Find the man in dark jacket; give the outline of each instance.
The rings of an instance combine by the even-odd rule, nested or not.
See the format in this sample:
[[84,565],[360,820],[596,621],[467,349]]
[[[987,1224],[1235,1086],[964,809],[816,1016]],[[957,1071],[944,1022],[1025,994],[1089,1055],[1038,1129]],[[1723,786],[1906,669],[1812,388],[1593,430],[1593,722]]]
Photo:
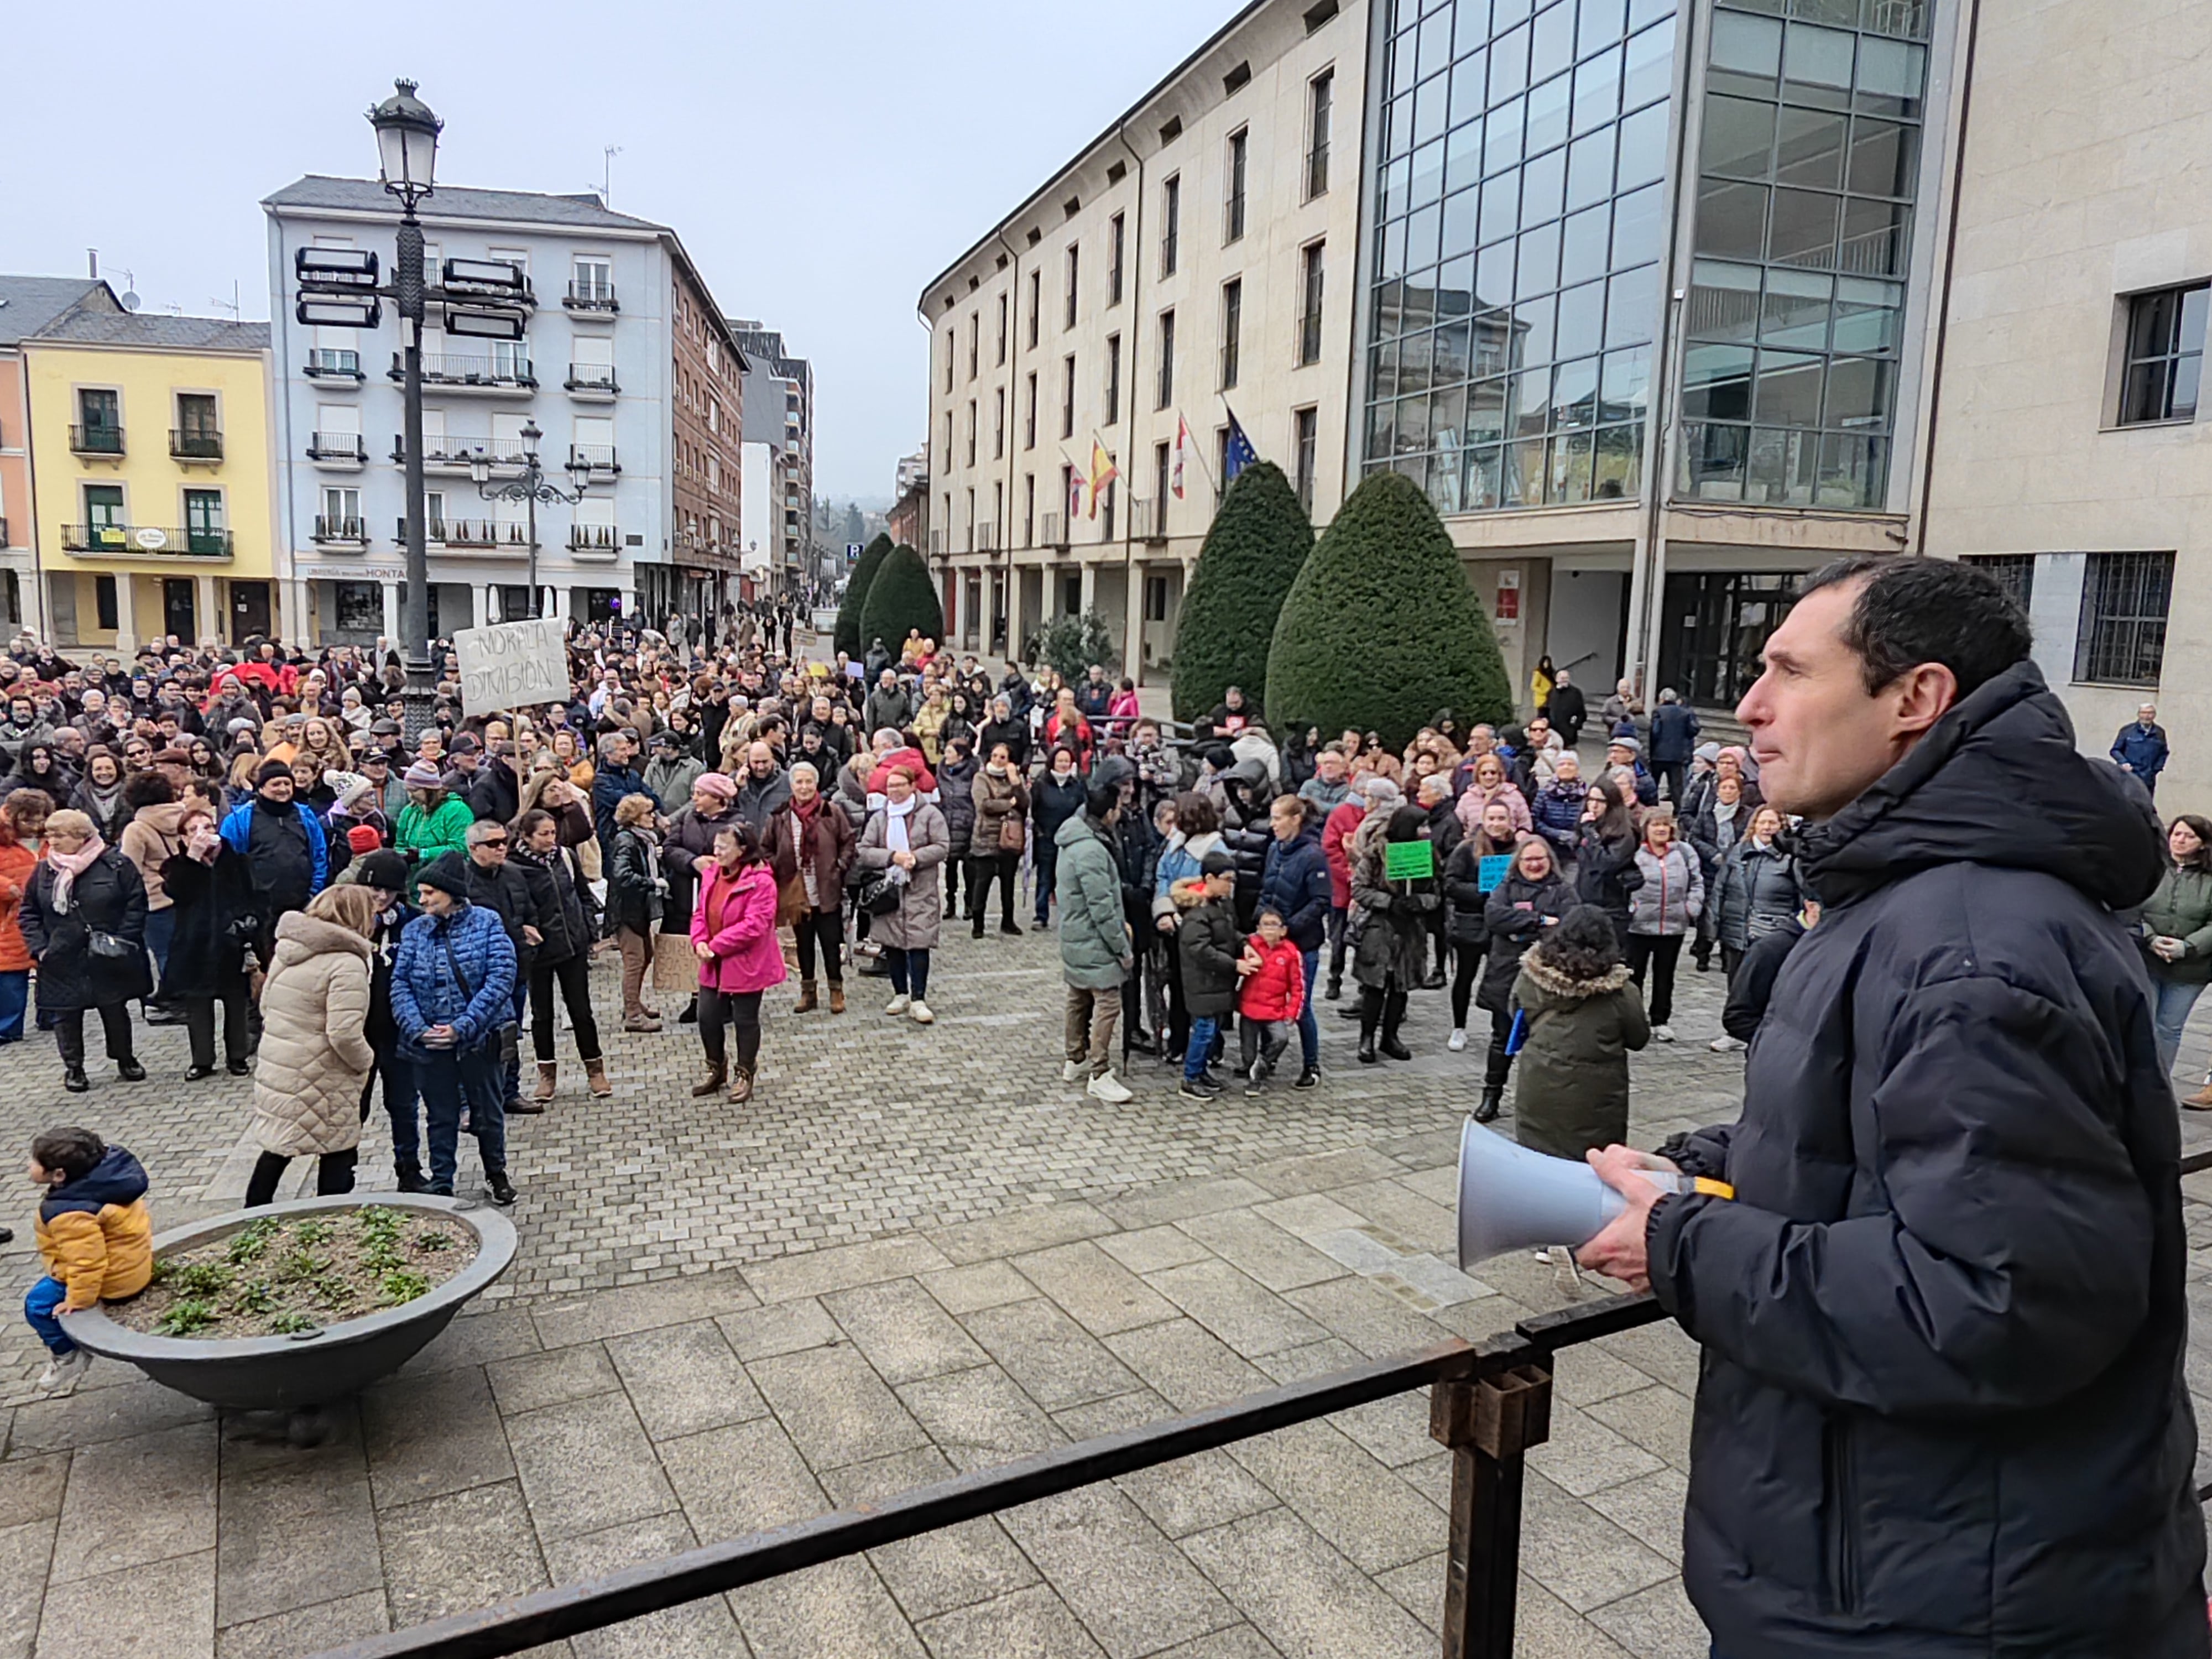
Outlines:
[[1665,799],[1682,806],[1685,770],[1694,752],[1701,725],[1694,710],[1680,702],[1676,692],[1670,689],[1660,691],[1659,702],[1651,716],[1650,765],[1665,790]]
[[2170,756],[2167,735],[2157,721],[2155,704],[2146,702],[2139,707],[2136,720],[2119,729],[2109,752],[2113,763],[2138,778],[2154,798],[2157,780]]
[[1026,768],[1031,746],[1027,720],[1017,717],[1010,700],[1003,695],[992,699],[990,720],[978,731],[976,754],[987,761],[994,747],[1002,744],[1007,747],[1009,757],[1017,768]]
[[520,812],[520,784],[509,755],[512,740],[503,736],[488,738],[489,755],[478,764],[465,796],[476,819],[510,825]]
[[281,761],[265,761],[258,773],[254,799],[234,810],[220,826],[224,842],[251,860],[257,905],[256,955],[264,967],[272,962],[276,921],[287,912],[304,909],[309,899],[326,884],[329,873],[328,844],[322,824],[307,807],[294,799],[295,780],[289,766]]
[[1581,689],[1571,684],[1570,672],[1563,668],[1558,673],[1547,703],[1537,712],[1547,714],[1552,727],[1559,732],[1565,747],[1571,750],[1577,744],[1580,730],[1588,719],[1586,698]]
[[1304,974],[1304,995],[1297,1023],[1302,1050],[1302,1072],[1293,1087],[1311,1088],[1319,1083],[1318,1024],[1314,1007],[1320,950],[1326,938],[1332,901],[1331,877],[1322,844],[1322,815],[1320,809],[1297,796],[1279,796],[1272,805],[1269,820],[1273,838],[1266,854],[1259,900],[1260,908],[1275,910],[1285,921],[1287,936],[1300,953]]
[[790,801],[792,795],[788,775],[778,763],[777,757],[769,743],[756,740],[747,750],[747,769],[735,796],[735,816],[750,824],[764,846],[767,841],[769,823],[775,811]]
[[642,793],[653,799],[657,810],[666,806],[646,786],[641,773],[634,767],[636,743],[628,730],[611,732],[599,740],[599,757],[593,778],[592,800],[596,831],[605,854],[611,854],[615,830],[614,812],[622,798]]
[[[465,832],[468,848],[467,897],[471,903],[498,915],[517,957],[511,1017],[519,1023],[522,1018],[536,947],[543,941],[545,929],[559,925],[560,917],[544,913],[520,870],[508,863],[509,832],[507,823],[481,817]],[[540,1112],[543,1107],[520,1097],[520,1047],[514,1060],[503,1071],[507,1111]]]
[[1628,1208],[1581,1252],[1584,1264],[1653,1291],[1704,1350],[1685,1534],[1684,1583],[1724,1659],[2066,1653],[2200,1659],[2207,1653],[2204,1523],[2195,1495],[2196,1432],[2183,1370],[2187,1318],[2177,1127],[2140,954],[2114,915],[2148,896],[2162,873],[2159,825],[2136,786],[2076,751],[2067,714],[2031,659],[2027,618],[1986,574],[1946,560],[1858,558],[1818,573],[1765,648],[1766,672],[1739,705],[1769,801],[1811,821],[1799,845],[1822,915],[1784,963],[1750,1054],[1742,1121],[1669,1142],[1676,1166],[1733,1189],[1662,1195],[1636,1173],[1650,1160],[1619,1146],[1592,1156]]
[[896,671],[886,666],[879,672],[876,687],[868,694],[864,708],[865,725],[870,732],[887,727],[902,732],[914,717],[914,701],[899,685]]

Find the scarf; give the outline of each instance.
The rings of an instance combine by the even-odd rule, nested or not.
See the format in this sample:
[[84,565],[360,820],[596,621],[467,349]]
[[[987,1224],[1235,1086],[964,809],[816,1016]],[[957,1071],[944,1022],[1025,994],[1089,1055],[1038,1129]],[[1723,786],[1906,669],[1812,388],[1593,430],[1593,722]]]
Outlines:
[[123,785],[119,777],[117,782],[104,788],[88,781],[85,785],[86,793],[97,809],[95,816],[101,821],[112,821],[121,799]]
[[902,803],[887,801],[884,809],[886,815],[886,848],[891,853],[911,852],[908,821],[919,799],[919,796],[910,796]]
[[74,880],[108,849],[96,831],[76,854],[65,854],[50,848],[46,854],[47,860],[56,872],[52,891],[53,908],[58,915],[67,915],[73,907]]

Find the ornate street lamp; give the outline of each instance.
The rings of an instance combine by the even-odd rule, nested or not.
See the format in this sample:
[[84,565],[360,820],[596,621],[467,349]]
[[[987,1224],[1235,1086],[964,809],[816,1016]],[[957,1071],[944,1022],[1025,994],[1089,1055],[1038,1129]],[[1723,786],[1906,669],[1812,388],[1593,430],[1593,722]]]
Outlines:
[[565,469],[573,483],[572,491],[546,482],[538,448],[543,434],[532,418],[520,431],[524,449],[521,478],[496,486],[492,485],[492,458],[481,447],[472,453],[469,468],[481,499],[488,501],[518,501],[527,502],[529,619],[541,617],[541,592],[538,578],[538,539],[535,512],[538,503],[574,505],[587,493],[591,461],[573,447]]

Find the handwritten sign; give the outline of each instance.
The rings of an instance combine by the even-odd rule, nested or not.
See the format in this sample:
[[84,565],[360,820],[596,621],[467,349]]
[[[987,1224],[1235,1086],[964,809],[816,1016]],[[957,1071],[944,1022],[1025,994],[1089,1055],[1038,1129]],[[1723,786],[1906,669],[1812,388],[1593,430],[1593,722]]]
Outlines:
[[474,715],[551,702],[567,702],[571,689],[561,620],[538,619],[501,623],[456,632],[453,640],[459,659],[465,711]]
[[1392,881],[1422,879],[1432,877],[1435,872],[1434,842],[1425,839],[1401,842],[1388,842],[1384,843],[1386,878]]
[[1478,874],[1479,890],[1486,893],[1495,889],[1506,875],[1512,863],[1512,854],[1484,856],[1480,858]]

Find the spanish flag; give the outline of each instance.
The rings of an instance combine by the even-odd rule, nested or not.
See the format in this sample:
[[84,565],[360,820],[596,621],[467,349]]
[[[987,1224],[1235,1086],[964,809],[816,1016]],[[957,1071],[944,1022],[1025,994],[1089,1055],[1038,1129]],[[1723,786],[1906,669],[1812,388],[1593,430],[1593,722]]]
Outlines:
[[1088,485],[1090,493],[1088,516],[1095,520],[1097,514],[1099,497],[1104,489],[1118,477],[1118,471],[1111,457],[1095,434]]

